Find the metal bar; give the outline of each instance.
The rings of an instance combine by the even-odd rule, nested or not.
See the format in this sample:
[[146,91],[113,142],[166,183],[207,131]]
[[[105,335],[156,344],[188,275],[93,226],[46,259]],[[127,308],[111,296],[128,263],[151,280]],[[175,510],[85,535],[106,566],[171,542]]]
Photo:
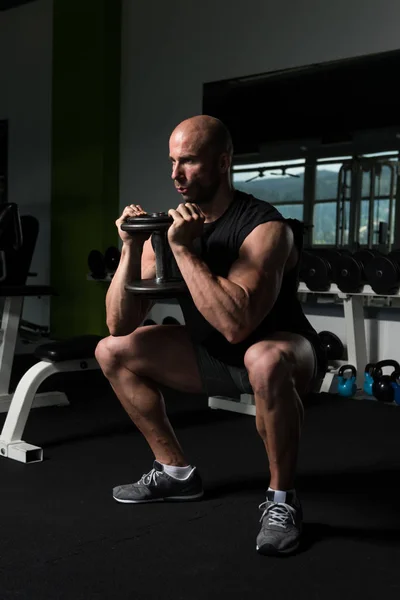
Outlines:
[[167,231],[153,231],[153,238],[155,254],[156,262],[156,278],[157,282],[163,282],[168,279],[167,266],[167,258],[166,254],[167,242]]
[[368,235],[367,244],[368,248],[372,248],[373,244],[374,224],[373,220],[374,212],[375,189],[376,175],[376,170],[374,164],[370,172],[370,193],[369,202],[368,225]]
[[349,363],[355,366],[357,373],[357,387],[363,388],[364,372],[365,366],[368,362],[366,346],[366,338],[364,321],[363,296],[354,295],[345,297],[343,301],[345,322],[348,359]]
[[358,242],[359,236],[359,230],[360,208],[362,184],[362,166],[358,160],[354,160],[352,166],[351,195],[349,209],[349,222],[348,245],[351,249]]
[[18,334],[19,325],[21,316],[24,297],[5,297],[1,326],[2,334],[3,334],[0,346],[0,395],[8,394],[13,363]]
[[[303,190],[303,201],[304,205],[303,216],[303,220],[307,225],[313,223],[313,216],[316,192],[316,164],[315,159],[311,159],[306,162],[305,168]],[[311,227],[309,227],[305,235],[304,244],[308,246],[312,246],[313,236],[313,231]]]
[[343,179],[343,175],[345,171],[344,165],[342,165],[339,170],[338,173],[337,197],[336,200],[337,204],[336,225],[336,244],[339,244],[340,231],[342,227],[341,220],[342,220],[341,213],[342,188],[344,187]]
[[389,205],[389,217],[388,226],[389,238],[387,241],[388,245],[388,249],[390,252],[392,245],[392,235],[393,213],[393,208],[395,192],[395,170],[393,164],[388,163],[386,166],[391,170],[390,186]]
[[[277,162],[277,165],[264,167],[263,166],[257,167],[249,167],[243,168],[237,167],[233,167],[233,173],[248,173],[263,170],[271,170],[285,168],[297,168],[304,167],[307,161],[307,159],[303,162],[299,163],[287,164],[288,163],[283,161]],[[325,160],[323,159],[317,160],[316,165],[318,167],[324,165],[326,165],[342,163],[343,165],[351,163],[354,158],[342,159],[341,160],[339,156],[337,159],[333,159]],[[377,160],[384,161],[398,158],[398,152],[393,154],[384,156],[385,157],[363,157],[363,160]],[[255,161],[254,164],[261,164],[262,166],[262,161]],[[274,161],[272,161],[264,161],[270,163]]]

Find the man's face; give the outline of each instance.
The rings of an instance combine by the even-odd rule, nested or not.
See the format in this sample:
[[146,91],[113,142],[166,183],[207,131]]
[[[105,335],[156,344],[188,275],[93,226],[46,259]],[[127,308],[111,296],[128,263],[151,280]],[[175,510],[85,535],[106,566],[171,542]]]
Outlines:
[[172,172],[171,176],[177,190],[181,195],[183,202],[189,202],[198,204],[203,206],[211,202],[215,196],[220,186],[222,180],[221,157],[215,155],[210,147],[201,141],[196,133],[189,134],[181,131],[178,131],[173,133],[170,139],[170,157],[172,164]]

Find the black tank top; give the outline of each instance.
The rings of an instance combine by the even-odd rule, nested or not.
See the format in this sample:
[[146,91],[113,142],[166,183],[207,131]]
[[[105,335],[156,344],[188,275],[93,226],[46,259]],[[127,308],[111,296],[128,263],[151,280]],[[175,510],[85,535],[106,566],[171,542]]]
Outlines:
[[[276,331],[281,331],[298,333],[309,339],[315,349],[320,370],[326,370],[326,358],[317,334],[305,315],[297,294],[299,279],[299,260],[296,266],[284,275],[280,292],[272,309],[256,329],[243,341],[238,344],[232,344],[203,317],[196,307],[190,295],[180,297],[179,301],[188,331],[194,343],[201,343],[213,357],[232,365],[243,366],[245,352],[253,344],[269,333]],[[285,219],[277,209],[267,202],[257,199],[251,195],[236,190],[233,200],[223,215],[213,222],[204,225],[203,235],[194,241],[194,250],[214,274],[223,277],[227,276],[232,265],[238,258],[241,245],[254,228],[263,223],[277,220],[286,222],[292,227],[295,243],[300,257],[303,241],[303,223],[293,219]],[[176,274],[178,268],[171,251],[170,256],[172,272]]]

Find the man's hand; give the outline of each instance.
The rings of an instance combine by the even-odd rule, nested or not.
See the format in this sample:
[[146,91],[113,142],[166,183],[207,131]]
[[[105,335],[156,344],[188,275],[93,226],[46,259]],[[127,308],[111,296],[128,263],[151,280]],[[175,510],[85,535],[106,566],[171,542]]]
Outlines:
[[205,220],[205,216],[202,212],[198,205],[190,203],[185,204],[181,203],[176,210],[172,209],[167,212],[174,220],[169,229],[168,230],[168,240],[171,247],[177,247],[181,246],[190,247],[194,239],[201,236]]

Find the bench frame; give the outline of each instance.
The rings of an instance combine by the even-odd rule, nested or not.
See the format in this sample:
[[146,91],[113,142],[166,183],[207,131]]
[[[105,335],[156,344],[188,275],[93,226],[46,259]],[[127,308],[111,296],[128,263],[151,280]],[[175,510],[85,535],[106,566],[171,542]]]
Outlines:
[[[43,381],[53,374],[65,372],[70,372],[100,369],[99,365],[94,357],[58,361],[42,360],[31,367],[20,380],[14,394],[9,393],[10,380],[23,304],[24,296],[10,296],[5,298],[1,327],[2,337],[0,341],[0,412],[8,412],[0,437],[0,456],[10,458],[24,463],[39,462],[43,460],[43,451],[41,447],[29,444],[22,440],[22,437],[31,407],[58,406],[69,405],[67,397],[63,392],[36,393]],[[56,346],[58,342],[53,342],[52,345]]]

